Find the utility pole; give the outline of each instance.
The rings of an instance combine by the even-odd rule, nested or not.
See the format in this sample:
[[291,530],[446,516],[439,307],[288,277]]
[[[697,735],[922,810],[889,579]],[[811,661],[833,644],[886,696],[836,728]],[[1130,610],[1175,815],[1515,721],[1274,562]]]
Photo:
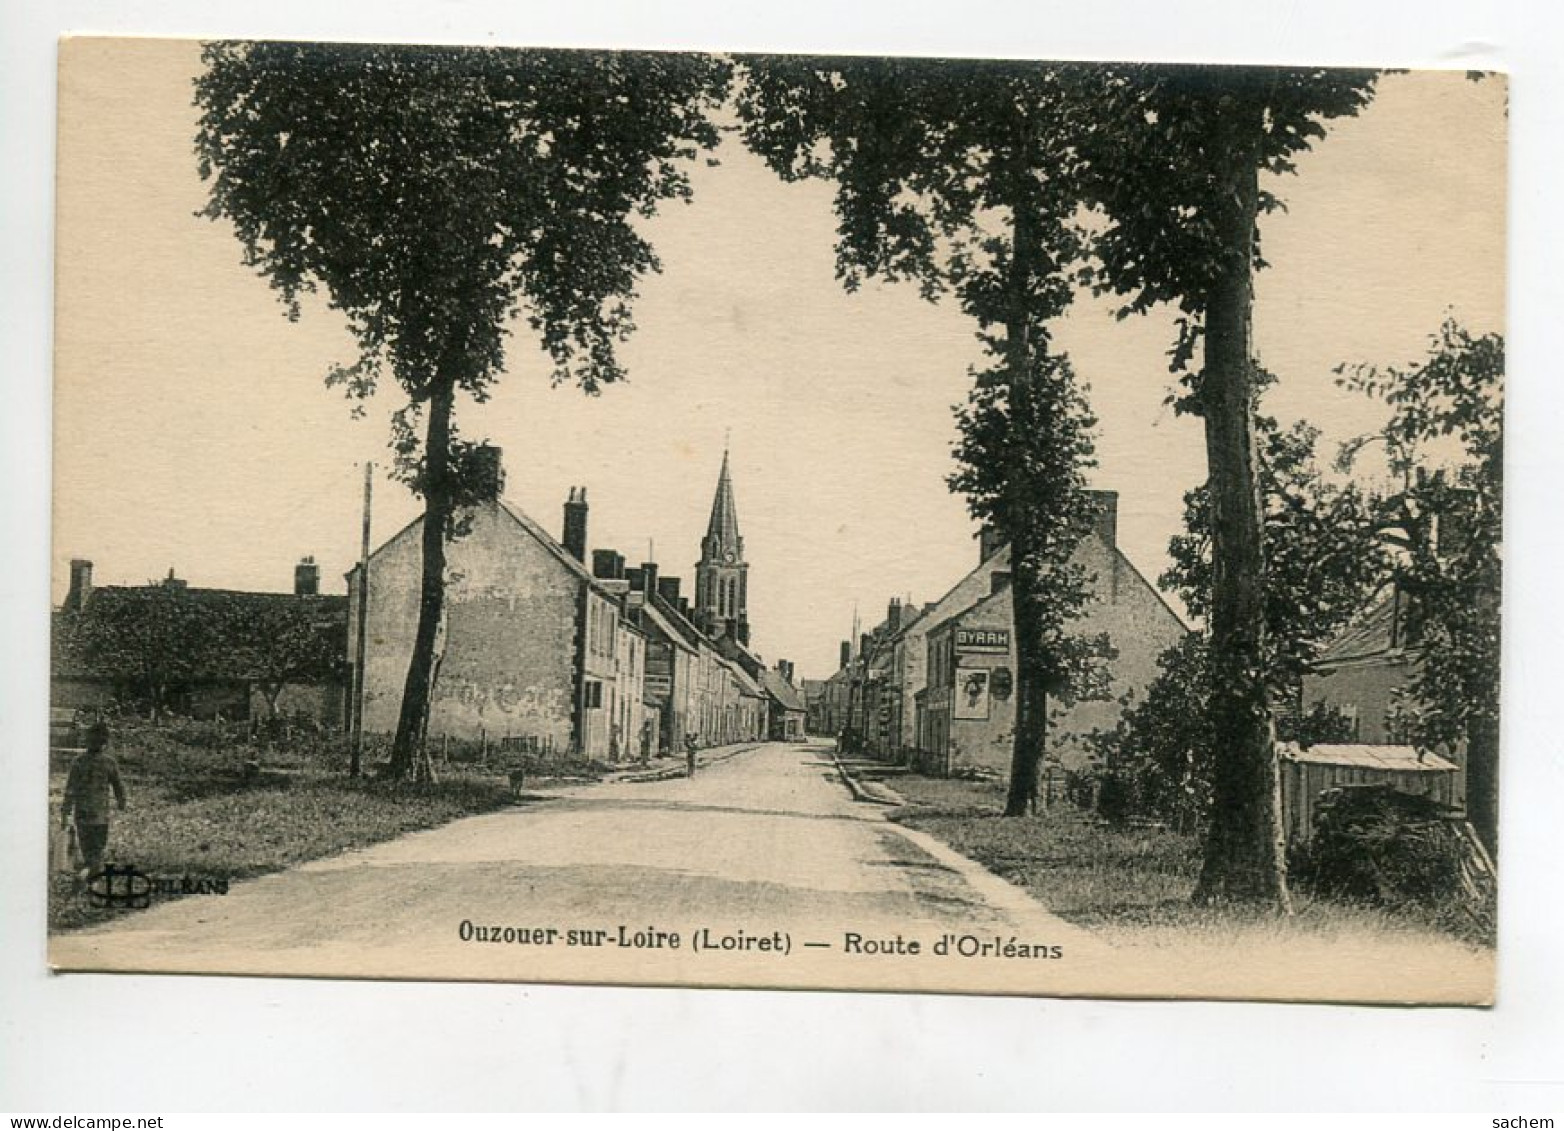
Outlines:
[[368,572],[371,540],[371,515],[373,462],[366,462],[363,493],[361,553],[359,562],[356,619],[356,635],[350,757],[350,776],[359,777],[362,769],[363,731],[363,709],[366,680],[367,624],[369,578]]

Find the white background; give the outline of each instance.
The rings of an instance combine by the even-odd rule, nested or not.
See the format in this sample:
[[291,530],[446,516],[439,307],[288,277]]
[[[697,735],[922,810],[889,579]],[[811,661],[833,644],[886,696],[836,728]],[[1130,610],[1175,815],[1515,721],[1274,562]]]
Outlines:
[[[1559,19],[1545,2],[1132,3],[773,3],[754,11],[734,3],[481,3],[458,0],[329,5],[313,0],[29,4],[6,0],[0,32],[0,239],[4,268],[0,526],[8,537],[0,583],[0,768],[0,962],[0,1109],[14,1111],[364,1110],[650,1108],[1463,1110],[1556,1115],[1564,1110],[1564,1036],[1557,825],[1564,770],[1559,748],[1559,523],[1555,498],[1564,440],[1561,424],[1557,184],[1561,97]],[[50,322],[55,43],[64,32],[1021,56],[1451,66],[1512,72],[1511,255],[1503,904],[1498,1008],[1464,1011],[212,979],[50,976],[45,973],[42,888],[47,667]]]

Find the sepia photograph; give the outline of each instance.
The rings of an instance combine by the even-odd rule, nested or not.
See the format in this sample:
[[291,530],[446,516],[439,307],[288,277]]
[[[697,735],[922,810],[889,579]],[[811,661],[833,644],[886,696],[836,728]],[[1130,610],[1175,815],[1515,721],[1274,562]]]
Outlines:
[[1496,996],[1499,877],[1508,78],[1492,71],[73,36],[59,43],[48,766],[47,959],[54,971],[1118,998],[1489,1006]]

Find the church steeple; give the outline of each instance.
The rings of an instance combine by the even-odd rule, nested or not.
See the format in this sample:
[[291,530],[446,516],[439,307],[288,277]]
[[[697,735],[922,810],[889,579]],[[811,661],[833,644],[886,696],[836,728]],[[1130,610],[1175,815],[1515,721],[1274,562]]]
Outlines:
[[731,548],[741,555],[742,541],[739,534],[734,494],[731,481],[729,458],[729,452],[725,449],[718,482],[709,520],[706,541],[720,551],[725,548]]
[[704,631],[715,636],[727,632],[747,645],[749,637],[747,614],[747,564],[744,560],[743,540],[739,532],[735,497],[731,476],[729,450],[725,448],[706,535],[702,540],[700,561],[696,564],[696,612],[698,622]]

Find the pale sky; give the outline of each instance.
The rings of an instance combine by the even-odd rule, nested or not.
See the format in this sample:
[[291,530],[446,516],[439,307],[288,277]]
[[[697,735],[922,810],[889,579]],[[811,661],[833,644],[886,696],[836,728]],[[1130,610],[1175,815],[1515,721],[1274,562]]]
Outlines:
[[[647,228],[665,271],[645,281],[635,314],[641,330],[622,351],[632,381],[594,398],[548,384],[546,361],[522,324],[511,341],[508,368],[489,405],[460,410],[464,433],[489,436],[505,449],[509,497],[556,534],[568,487],[589,487],[589,542],[640,561],[652,539],[664,573],[691,579],[727,431],[731,428],[734,484],[751,569],[750,610],[756,648],[769,660],[792,658],[806,677],[828,675],[858,604],[866,628],[880,618],[890,595],[935,600],[976,560],[972,522],[945,486],[957,404],[978,354],[969,322],[951,307],[924,304],[911,287],[868,287],[848,297],[835,280],[830,185],[784,185],[730,138],[716,167],[695,170],[693,204],[671,207]],[[76,40],[62,51],[53,597],[62,597],[70,557],[92,558],[99,583],[139,583],[175,570],[194,585],[286,590],[299,556],[315,554],[332,593],[357,555],[362,460],[386,461],[387,413],[401,402],[386,388],[359,421],[323,375],[356,354],[340,318],[316,301],[292,324],[269,288],[243,265],[231,230],[195,216],[205,199],[192,154],[197,46],[181,41]],[[1331,369],[1340,361],[1412,362],[1448,311],[1476,332],[1503,329],[1504,83],[1429,72],[1388,78],[1361,118],[1342,123],[1279,187],[1290,211],[1267,218],[1254,327],[1263,363],[1281,378],[1267,408],[1287,421],[1305,415],[1337,442],[1378,424],[1373,407],[1336,389]],[[1205,478],[1200,424],[1164,409],[1169,317],[1113,320],[1109,303],[1084,300],[1059,327],[1058,340],[1089,384],[1100,425],[1095,485],[1121,492],[1120,544],[1151,579],[1163,569],[1185,491]],[[414,500],[380,477],[374,517],[377,545],[418,512]]]

